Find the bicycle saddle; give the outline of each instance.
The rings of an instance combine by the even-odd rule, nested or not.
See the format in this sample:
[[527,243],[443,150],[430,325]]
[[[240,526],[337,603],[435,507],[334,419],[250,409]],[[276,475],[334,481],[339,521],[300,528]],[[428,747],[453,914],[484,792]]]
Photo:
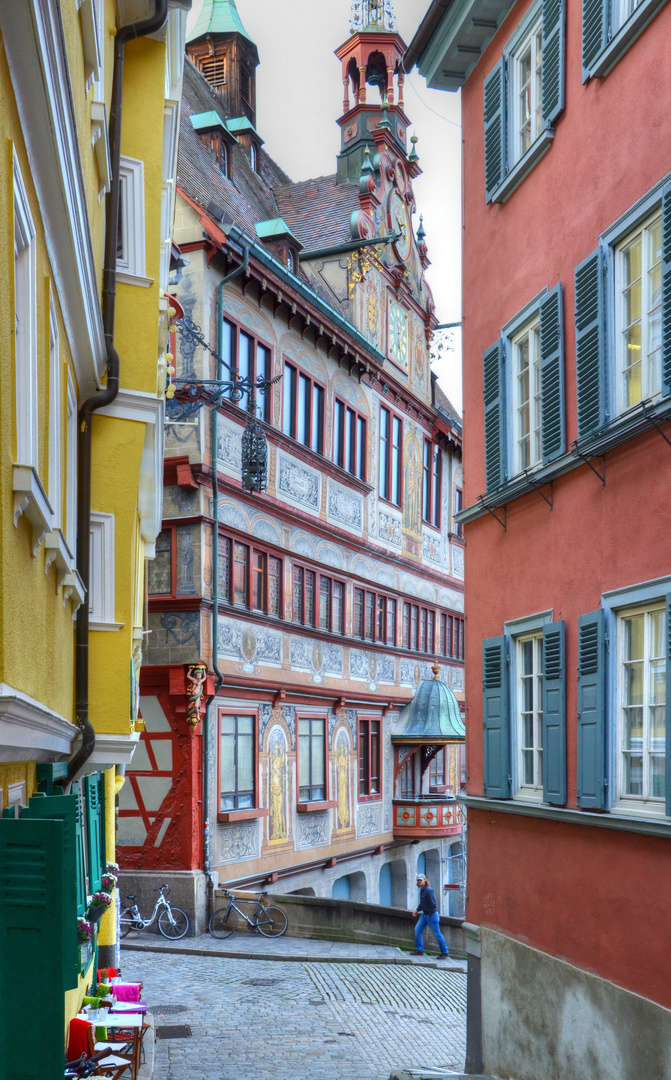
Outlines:
[[136,898],[136,894],[127,894],[127,899],[132,900],[133,900]]

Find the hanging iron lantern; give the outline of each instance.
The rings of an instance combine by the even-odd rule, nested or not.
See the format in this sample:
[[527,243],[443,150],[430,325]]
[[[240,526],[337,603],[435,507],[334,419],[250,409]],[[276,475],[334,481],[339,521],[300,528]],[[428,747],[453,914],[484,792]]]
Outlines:
[[264,429],[261,423],[255,419],[251,419],[244,431],[242,437],[242,461],[241,480],[243,490],[260,493],[266,491],[267,483],[268,445]]

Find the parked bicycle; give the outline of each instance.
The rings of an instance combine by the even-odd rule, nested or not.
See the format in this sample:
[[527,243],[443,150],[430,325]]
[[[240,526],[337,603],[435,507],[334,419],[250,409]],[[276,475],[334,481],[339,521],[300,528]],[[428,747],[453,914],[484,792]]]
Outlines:
[[228,907],[215,910],[208,924],[208,929],[213,938],[224,939],[230,937],[236,931],[239,914],[251,929],[257,930],[266,937],[278,937],[285,933],[288,925],[287,915],[282,909],[274,905],[267,906],[263,905],[263,898],[267,896],[267,891],[260,892],[256,901],[237,900],[238,903],[254,904],[254,910],[251,917],[247,916],[236,904],[236,897],[224,890],[224,896],[228,898]]
[[[189,919],[185,912],[178,908],[171,905],[165,894],[170,891],[169,885],[165,884],[158,889],[152,890],[159,893],[152,916],[148,919],[143,918],[136,903],[124,909],[120,916],[120,937],[125,938],[131,930],[140,931],[145,929],[152,925],[158,916],[158,929],[165,938],[177,940],[185,936],[189,928]],[[128,894],[127,899],[133,902],[136,898],[135,894]]]

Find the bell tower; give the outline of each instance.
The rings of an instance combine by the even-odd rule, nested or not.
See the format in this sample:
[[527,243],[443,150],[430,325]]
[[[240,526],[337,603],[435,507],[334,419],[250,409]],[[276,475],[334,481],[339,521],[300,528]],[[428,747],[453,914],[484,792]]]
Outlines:
[[400,154],[406,157],[408,120],[404,112],[404,74],[402,60],[407,47],[397,30],[392,0],[353,0],[350,22],[350,38],[335,52],[342,64],[343,97],[343,114],[338,121],[341,131],[341,151],[338,156],[337,183],[358,183],[362,174],[366,148],[373,154],[375,149],[374,132],[382,125],[388,128]]
[[225,107],[233,119],[245,117],[255,126],[256,91],[255,75],[259,60],[257,47],[247,33],[240,18],[235,0],[204,0],[200,14],[192,31],[187,40],[186,51],[216,93],[222,98]]

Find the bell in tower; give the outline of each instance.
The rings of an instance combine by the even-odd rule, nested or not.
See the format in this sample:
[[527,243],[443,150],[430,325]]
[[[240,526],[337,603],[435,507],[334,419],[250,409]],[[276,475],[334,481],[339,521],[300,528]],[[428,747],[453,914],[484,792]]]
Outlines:
[[202,8],[193,30],[187,40],[186,52],[205,77],[213,89],[222,99],[227,110],[233,118],[246,117],[251,124],[255,126],[256,87],[255,74],[259,61],[257,47],[244,28],[234,0],[203,0]]

